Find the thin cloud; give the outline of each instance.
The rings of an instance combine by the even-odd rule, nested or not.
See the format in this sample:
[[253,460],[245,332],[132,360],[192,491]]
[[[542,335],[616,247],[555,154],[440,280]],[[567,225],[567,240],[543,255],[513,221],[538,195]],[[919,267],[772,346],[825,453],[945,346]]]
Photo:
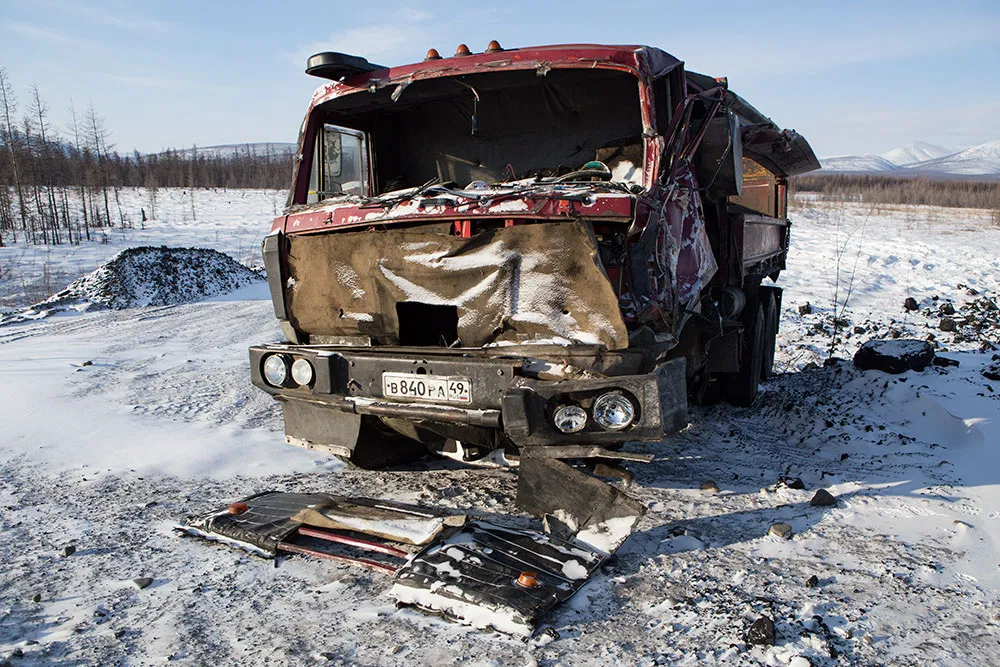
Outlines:
[[100,44],[92,41],[76,37],[55,31],[28,24],[18,23],[12,23],[7,25],[8,29],[24,36],[53,43],[90,49],[103,48]]
[[150,31],[162,33],[168,32],[176,26],[172,22],[157,19],[131,15],[125,15],[115,10],[93,7],[85,4],[65,2],[61,0],[47,0],[46,4],[61,12],[71,12],[85,17],[93,22],[100,23],[132,32],[145,32]]
[[400,9],[393,13],[391,19],[382,23],[351,28],[331,34],[327,40],[314,42],[301,48],[295,54],[289,54],[289,59],[301,65],[310,56],[321,51],[333,51],[363,56],[370,61],[390,66],[402,62],[409,62],[419,59],[430,43],[433,15],[426,11],[413,9]]

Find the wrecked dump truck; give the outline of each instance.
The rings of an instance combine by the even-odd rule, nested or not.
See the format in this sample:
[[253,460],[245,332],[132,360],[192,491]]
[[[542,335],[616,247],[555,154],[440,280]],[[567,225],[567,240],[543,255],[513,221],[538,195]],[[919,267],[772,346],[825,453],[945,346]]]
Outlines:
[[330,80],[315,92],[302,126],[288,207],[262,243],[273,307],[287,341],[250,348],[252,383],[281,402],[287,443],[336,454],[362,467],[378,467],[428,450],[468,460],[502,452],[508,458],[628,458],[616,450],[626,441],[657,441],[687,425],[687,402],[718,399],[749,406],[772,370],[782,291],[771,283],[784,268],[788,249],[787,178],[820,167],[805,138],[776,125],[718,79],[685,70],[682,62],[660,49],[643,46],[564,45],[503,50],[495,41],[481,54],[460,46],[454,57],[442,58],[432,48],[424,61],[390,69],[344,53],[320,53],[309,59],[307,73]]

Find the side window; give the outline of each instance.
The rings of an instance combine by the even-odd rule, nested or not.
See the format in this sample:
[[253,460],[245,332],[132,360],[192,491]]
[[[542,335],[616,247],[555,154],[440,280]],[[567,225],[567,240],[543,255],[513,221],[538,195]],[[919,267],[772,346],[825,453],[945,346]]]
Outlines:
[[656,117],[657,132],[663,135],[669,123],[673,108],[673,104],[669,81],[668,77],[662,77],[653,81],[654,104]]
[[368,169],[367,144],[364,133],[330,124],[324,124],[318,133],[314,153],[307,203],[314,203],[330,197],[341,195],[368,195]]

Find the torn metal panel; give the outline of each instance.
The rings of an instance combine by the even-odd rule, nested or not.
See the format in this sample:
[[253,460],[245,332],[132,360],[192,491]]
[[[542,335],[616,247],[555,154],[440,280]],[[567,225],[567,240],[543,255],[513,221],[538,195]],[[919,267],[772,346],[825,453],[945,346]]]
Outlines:
[[610,485],[560,460],[535,457],[530,457],[520,461],[517,497],[517,506],[538,517],[553,515],[574,532],[586,533],[590,545],[606,553],[613,553],[631,532],[646,510],[644,505]]
[[442,541],[434,544],[414,556],[396,575],[396,582],[389,594],[400,603],[414,605],[476,627],[491,628],[510,634],[530,635],[539,619],[554,607],[574,595],[604,559],[605,555],[585,546],[535,531],[510,529],[483,522],[474,522]]
[[[641,321],[653,316],[653,327],[663,330],[664,326],[675,335],[681,308],[698,296],[718,269],[706,228],[701,199],[693,174],[689,166],[683,164],[658,209],[652,213],[630,251],[633,290],[637,299],[626,304],[626,316]],[[642,315],[651,308],[656,315]]]
[[456,321],[449,333],[446,323],[420,318],[421,327],[441,326],[442,336],[457,335],[457,340],[436,341],[429,344],[480,346],[492,344],[558,340],[601,345],[610,350],[628,347],[628,336],[613,289],[604,272],[592,232],[586,223],[556,223],[541,225],[521,225],[484,232],[472,238],[405,229],[321,235],[289,236],[289,278],[285,294],[289,317],[297,329],[312,334],[343,336],[368,336],[387,344],[399,344],[406,322],[396,304],[407,303],[452,307]]

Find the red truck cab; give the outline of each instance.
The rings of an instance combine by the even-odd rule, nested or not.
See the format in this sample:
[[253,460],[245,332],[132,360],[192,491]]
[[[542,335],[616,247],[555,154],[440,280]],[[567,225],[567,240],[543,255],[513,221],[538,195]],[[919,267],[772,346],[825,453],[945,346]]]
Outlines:
[[330,451],[362,465],[379,465],[414,444],[472,459],[502,448],[511,456],[536,447],[571,454],[619,447],[625,441],[657,441],[687,424],[687,398],[721,393],[734,403],[750,404],[773,362],[781,290],[761,282],[784,269],[788,246],[787,177],[819,167],[805,138],[777,126],[728,88],[727,81],[685,71],[683,63],[660,49],[642,46],[563,45],[504,50],[494,42],[482,54],[460,47],[455,56],[441,59],[433,49],[422,62],[389,69],[343,53],[312,56],[307,72],[331,80],[316,90],[303,123],[288,207],[263,243],[274,310],[288,341],[250,348],[252,381],[282,404],[288,443]]

